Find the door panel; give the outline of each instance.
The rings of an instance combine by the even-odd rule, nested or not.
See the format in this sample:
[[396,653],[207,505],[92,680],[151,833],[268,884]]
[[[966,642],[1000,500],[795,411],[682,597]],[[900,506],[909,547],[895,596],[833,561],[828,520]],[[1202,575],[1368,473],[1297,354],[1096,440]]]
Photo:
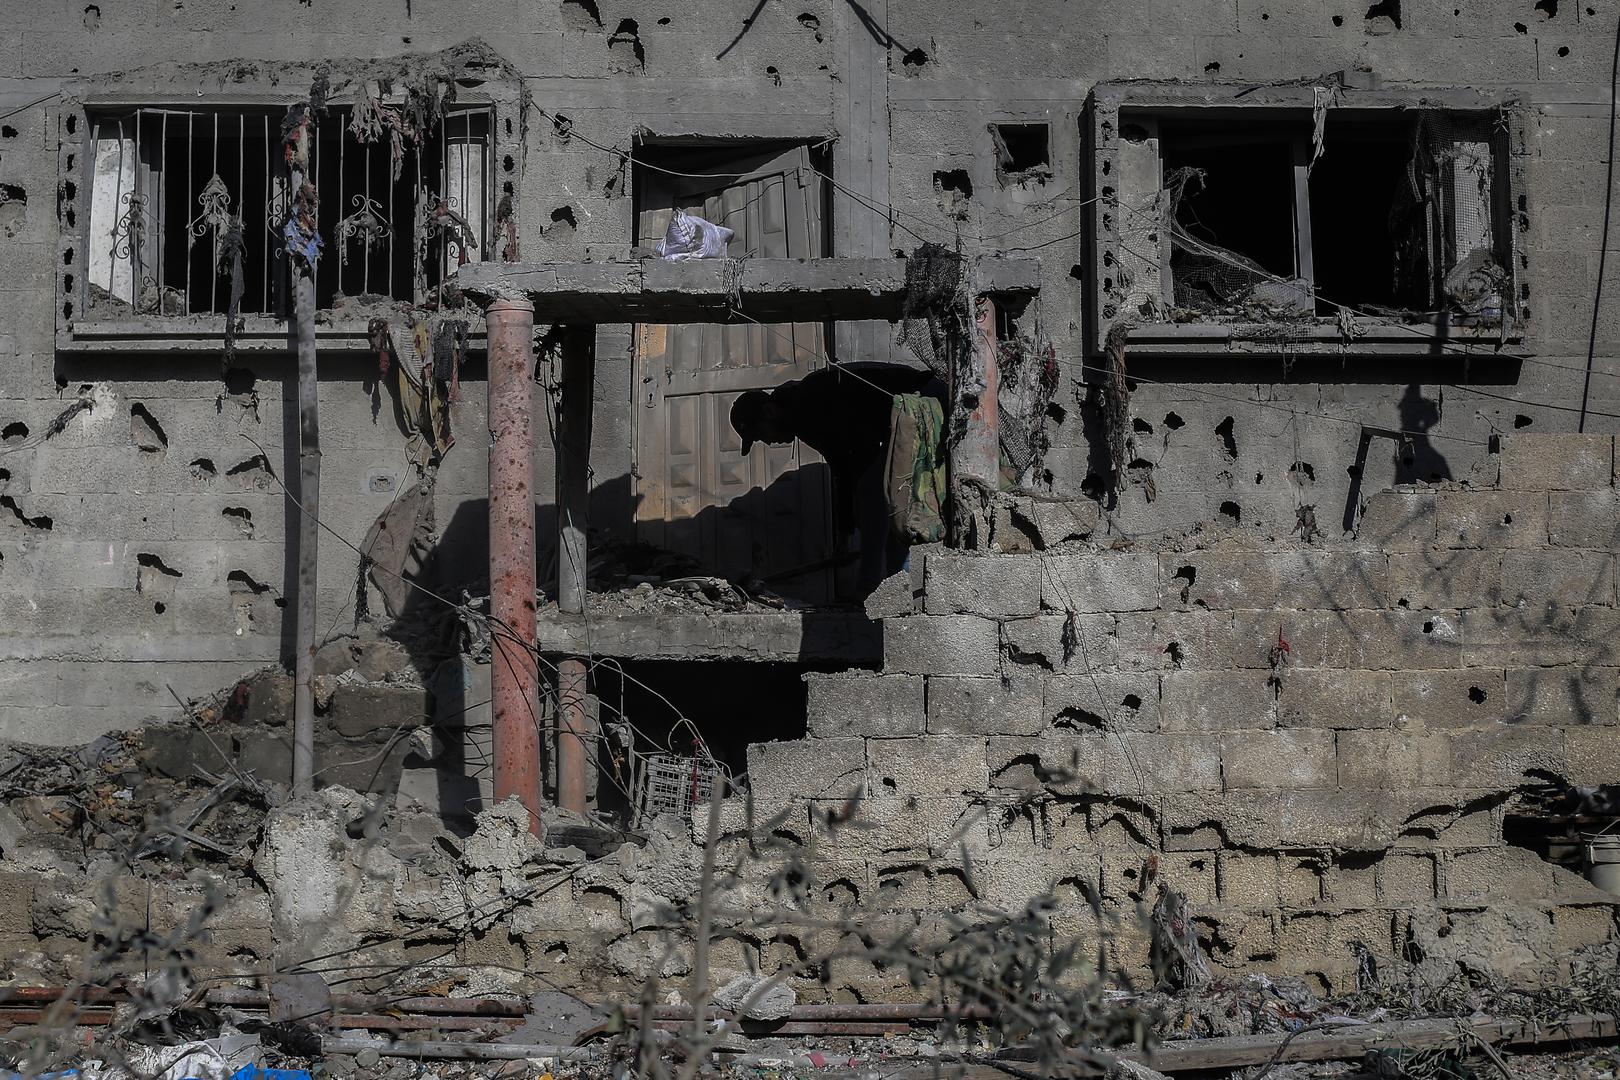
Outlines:
[[[829,476],[818,456],[806,447],[755,445],[745,458],[728,416],[733,402],[746,389],[769,389],[814,371],[824,350],[824,326],[818,322],[774,325],[696,323],[636,327],[637,532],[643,540],[691,555],[716,575],[765,577],[828,558],[832,550]],[[674,206],[735,230],[729,254],[767,258],[816,258],[824,253],[821,178],[811,171],[808,150],[797,147],[784,153],[692,155],[674,167],[694,173],[726,174],[718,178],[674,177],[648,170],[638,223],[638,243],[646,248],[662,238]],[[832,572],[825,568],[771,583],[777,590],[809,602],[824,603],[832,599]]]

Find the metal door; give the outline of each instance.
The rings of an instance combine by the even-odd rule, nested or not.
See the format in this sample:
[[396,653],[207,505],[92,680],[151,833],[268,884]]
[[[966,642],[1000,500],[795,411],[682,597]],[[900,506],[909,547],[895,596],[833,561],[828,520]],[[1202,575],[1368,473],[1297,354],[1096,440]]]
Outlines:
[[[815,604],[832,599],[832,573],[824,566],[791,576],[774,577],[828,559],[832,550],[829,476],[818,455],[804,445],[772,446],[757,443],[746,457],[728,418],[733,401],[747,389],[769,389],[812,372],[826,349],[823,323],[638,325],[636,335],[637,532],[642,540],[693,556],[716,576],[767,578],[775,590]],[[658,162],[703,177],[681,177],[646,169],[638,223],[638,244],[647,248],[663,236],[674,207],[733,229],[730,255],[766,258],[816,258],[824,251],[821,177],[811,171],[808,149],[801,147],[782,152],[744,154],[708,152]]]

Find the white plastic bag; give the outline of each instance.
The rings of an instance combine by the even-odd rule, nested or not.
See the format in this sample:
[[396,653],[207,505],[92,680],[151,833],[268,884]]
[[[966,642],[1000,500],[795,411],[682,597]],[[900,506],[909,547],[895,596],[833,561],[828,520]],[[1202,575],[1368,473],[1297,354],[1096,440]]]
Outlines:
[[671,217],[664,240],[655,244],[655,253],[665,260],[678,261],[699,258],[727,258],[727,247],[734,231],[676,208]]

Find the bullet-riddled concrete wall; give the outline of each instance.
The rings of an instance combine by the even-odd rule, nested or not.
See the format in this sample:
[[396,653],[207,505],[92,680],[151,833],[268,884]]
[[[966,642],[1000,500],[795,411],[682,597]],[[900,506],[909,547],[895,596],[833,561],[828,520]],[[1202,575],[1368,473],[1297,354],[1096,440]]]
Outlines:
[[[1181,550],[1088,550],[1015,555],[930,553],[914,590],[897,580],[872,605],[884,620],[885,660],[878,673],[810,674],[808,738],[751,747],[748,772],[756,797],[795,828],[818,822],[857,792],[866,828],[821,836],[821,853],[862,891],[925,910],[930,885],[968,875],[973,896],[1006,906],[1069,882],[1129,925],[1147,873],[1191,898],[1218,963],[1321,976],[1338,989],[1354,985],[1356,940],[1386,964],[1417,962],[1425,978],[1467,967],[1513,977],[1557,976],[1575,949],[1615,937],[1615,897],[1504,836],[1506,818],[1537,815],[1532,794],[1548,785],[1599,786],[1620,776],[1613,441],[1610,436],[1513,437],[1486,462],[1499,484],[1378,493],[1357,536],[1328,546],[1251,542],[1236,531]],[[1118,938],[1126,965],[1145,963],[1145,939]]]
[[[1108,528],[1135,539],[1234,522],[1253,539],[1289,535],[1302,504],[1334,539],[1363,496],[1399,480],[1478,479],[1494,431],[1572,431],[1579,419],[1603,216],[1610,46],[1619,13],[1608,4],[1382,4],[1370,19],[1363,5],[1219,0],[953,5],[812,0],[796,5],[548,0],[519,5],[493,3],[263,7],[163,0],[105,0],[7,12],[15,29],[0,46],[0,229],[6,254],[0,298],[0,733],[65,744],[175,710],[173,699],[218,687],[288,649],[279,600],[289,592],[289,510],[270,478],[250,465],[258,441],[279,473],[290,473],[290,359],[246,355],[232,387],[221,382],[217,355],[60,355],[54,347],[61,248],[59,114],[85,86],[117,87],[119,74],[174,61],[218,66],[183,75],[207,93],[228,92],[242,59],[273,80],[278,65],[436,50],[482,35],[519,71],[532,100],[518,216],[525,259],[602,257],[623,252],[634,227],[629,175],[616,151],[639,137],[831,139],[835,253],[871,255],[911,249],[923,240],[1040,256],[1046,269],[1040,320],[1062,367],[1047,463],[1054,493],[1078,496],[1099,473],[1099,430],[1085,399],[1088,177],[1082,109],[1098,82],[1142,78],[1257,84],[1365,67],[1388,88],[1436,86],[1519,92],[1525,104],[1527,184],[1514,229],[1527,258],[1530,362],[1492,367],[1491,382],[1443,360],[1262,363],[1224,355],[1134,367],[1132,458],[1141,460]],[[409,480],[403,437],[365,391],[371,358],[334,355],[322,358],[323,513],[336,535],[322,536],[321,625],[342,627],[355,598],[355,542],[391,498],[369,482],[378,474]],[[633,484],[631,335],[607,326],[599,336],[593,524],[624,528]],[[440,473],[435,501],[452,576],[474,576],[486,483],[482,386],[474,364],[452,417],[460,440]],[[1049,122],[1053,176],[1043,185],[1002,187],[995,176],[988,123]],[[1586,396],[1586,430],[1611,431],[1617,403],[1615,310],[1607,303],[1596,319],[1596,372]],[[844,359],[887,353],[887,328],[849,327],[837,339]],[[1376,440],[1362,456],[1360,425],[1410,429],[1418,416],[1426,432],[1407,447]],[[95,404],[49,438],[40,435],[81,389]],[[542,445],[536,467],[548,477],[552,453]]]

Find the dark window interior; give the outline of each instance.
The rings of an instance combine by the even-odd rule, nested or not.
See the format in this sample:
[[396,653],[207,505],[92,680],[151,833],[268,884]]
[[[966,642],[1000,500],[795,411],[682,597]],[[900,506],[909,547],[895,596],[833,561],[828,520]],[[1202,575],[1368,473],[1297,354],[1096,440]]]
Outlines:
[[1317,160],[1310,177],[1311,222],[1318,314],[1336,314],[1338,303],[1360,308],[1370,305],[1422,308],[1429,307],[1427,295],[1398,295],[1394,273],[1395,249],[1391,233],[1391,213],[1399,187],[1406,183],[1406,172],[1411,153],[1407,119],[1393,116],[1381,122],[1362,120],[1341,121],[1330,113],[1326,124],[1323,156]]
[[[598,663],[593,669],[591,691],[599,696],[601,720],[605,729],[626,715],[637,730],[636,750],[641,753],[672,751],[686,757],[695,753],[695,734],[707,745],[710,753],[736,777],[747,771],[747,745],[760,742],[802,739],[806,733],[806,688],[801,675],[813,667],[805,664],[738,661],[628,661]],[[627,810],[626,797],[615,782],[613,739],[606,738],[598,764],[601,771],[598,799],[605,810]],[[629,787],[628,768],[621,764],[618,776]]]
[[1278,127],[1218,122],[1193,125],[1161,124],[1161,153],[1166,181],[1178,168],[1202,169],[1202,179],[1189,181],[1175,217],[1182,228],[1195,239],[1241,254],[1273,274],[1287,278],[1296,274],[1291,131]]
[[1008,124],[993,125],[998,176],[1004,181],[1016,183],[1027,180],[1044,180],[1051,175],[1050,161],[1049,130],[1046,124]]

